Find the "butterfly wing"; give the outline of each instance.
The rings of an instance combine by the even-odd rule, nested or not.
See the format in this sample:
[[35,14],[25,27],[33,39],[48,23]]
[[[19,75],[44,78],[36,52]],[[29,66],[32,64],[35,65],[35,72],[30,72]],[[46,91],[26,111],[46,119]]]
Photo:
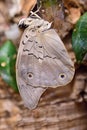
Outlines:
[[26,107],[30,109],[34,109],[36,107],[41,96],[44,92],[46,89],[47,88],[42,88],[38,87],[36,88],[32,86],[28,85],[24,82],[23,81],[21,78],[18,78],[19,82],[18,84],[19,88],[19,91],[23,100]]
[[[62,86],[67,84],[72,80],[74,73],[74,67],[72,62],[61,40],[55,31],[56,30],[51,29],[50,30],[43,32],[40,34],[34,35],[33,33],[33,36],[29,36],[26,31],[26,33],[29,37],[30,38],[26,38],[28,39],[24,41],[25,44],[23,45],[22,43],[25,36],[25,35],[22,38],[21,44],[22,44],[19,52],[21,56],[20,55],[19,62],[19,66],[18,73],[19,75],[24,81],[25,82],[31,86],[38,87],[54,87]],[[32,75],[32,77],[29,77],[29,75]],[[29,30],[28,32],[29,33]]]
[[36,34],[38,33],[31,31],[31,33],[27,27],[22,37],[18,53],[16,67],[16,72],[17,82],[19,89],[21,95],[24,101],[24,103],[29,109],[35,108],[43,92],[49,87],[55,87],[62,86],[67,84],[72,80],[74,73],[74,67],[72,62],[62,42],[59,37],[55,31],[56,30],[51,29],[47,31],[40,33]]

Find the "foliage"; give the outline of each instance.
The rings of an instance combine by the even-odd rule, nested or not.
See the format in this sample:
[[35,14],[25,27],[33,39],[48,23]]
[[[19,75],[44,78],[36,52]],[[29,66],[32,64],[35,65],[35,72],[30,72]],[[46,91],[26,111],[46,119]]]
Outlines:
[[1,46],[0,51],[0,74],[4,81],[8,83],[11,87],[14,87],[12,88],[16,91],[18,91],[16,80],[15,68],[16,56],[17,53],[16,48],[12,42],[8,40],[9,41],[7,41]]
[[87,14],[86,12],[83,16],[82,15],[76,25],[72,35],[72,43],[73,49],[75,53],[76,57],[78,63],[81,63],[82,62],[84,57],[87,52]]

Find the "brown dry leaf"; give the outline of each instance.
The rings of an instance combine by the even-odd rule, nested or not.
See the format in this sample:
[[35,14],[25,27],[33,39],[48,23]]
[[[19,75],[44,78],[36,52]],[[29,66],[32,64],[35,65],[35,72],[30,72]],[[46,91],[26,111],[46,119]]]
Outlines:
[[83,10],[84,13],[84,10],[87,11],[87,0],[79,0],[79,4],[82,6]]
[[66,20],[72,24],[76,24],[77,20],[80,18],[82,9],[80,4],[78,0],[77,1],[75,0],[65,0],[64,3],[64,5],[66,9],[65,11],[67,15]]
[[76,23],[80,17],[81,15],[81,9],[79,8],[70,8],[69,10],[69,14],[67,18],[66,18],[68,22],[73,23],[71,24],[76,24]]
[[37,0],[23,0],[21,1],[22,11],[25,16],[27,16],[29,14],[30,10],[32,10],[37,2]]
[[14,17],[16,14],[20,14],[22,11],[25,16],[27,16],[28,15],[30,10],[32,10],[35,5],[37,2],[37,0],[6,0],[6,3],[5,3],[7,6],[10,17]]
[[72,7],[77,8],[81,7],[80,6],[79,0],[64,0],[64,5],[68,10]]

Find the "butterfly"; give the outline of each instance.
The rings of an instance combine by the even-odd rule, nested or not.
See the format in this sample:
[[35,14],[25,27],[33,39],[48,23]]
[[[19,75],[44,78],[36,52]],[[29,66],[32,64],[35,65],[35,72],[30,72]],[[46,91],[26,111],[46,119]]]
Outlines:
[[53,23],[50,23],[39,17],[35,16],[34,17],[30,16],[31,17],[23,19],[19,22],[19,26],[25,26],[26,28],[24,31],[24,32],[21,39],[17,57],[16,68],[16,74],[17,82],[20,94],[24,102],[25,106],[29,108],[30,109],[34,109],[37,105],[41,96],[46,90],[48,87],[54,88],[67,85],[73,79],[74,73],[74,66],[64,45],[56,31],[53,29],[51,29],[51,24]]

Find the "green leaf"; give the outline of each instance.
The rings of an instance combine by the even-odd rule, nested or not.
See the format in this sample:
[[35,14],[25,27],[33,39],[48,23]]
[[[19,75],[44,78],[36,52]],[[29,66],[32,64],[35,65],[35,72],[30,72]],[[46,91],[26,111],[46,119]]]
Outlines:
[[76,57],[78,63],[81,63],[82,62],[84,57],[87,52],[87,13],[83,14],[85,15],[82,15],[76,25],[72,35],[72,43],[73,49],[75,53]]
[[16,57],[17,53],[16,48],[13,43],[9,40],[7,41],[1,46],[0,51],[0,74],[4,81],[8,83],[15,91],[18,91],[18,89],[16,81],[15,65],[16,61]]

